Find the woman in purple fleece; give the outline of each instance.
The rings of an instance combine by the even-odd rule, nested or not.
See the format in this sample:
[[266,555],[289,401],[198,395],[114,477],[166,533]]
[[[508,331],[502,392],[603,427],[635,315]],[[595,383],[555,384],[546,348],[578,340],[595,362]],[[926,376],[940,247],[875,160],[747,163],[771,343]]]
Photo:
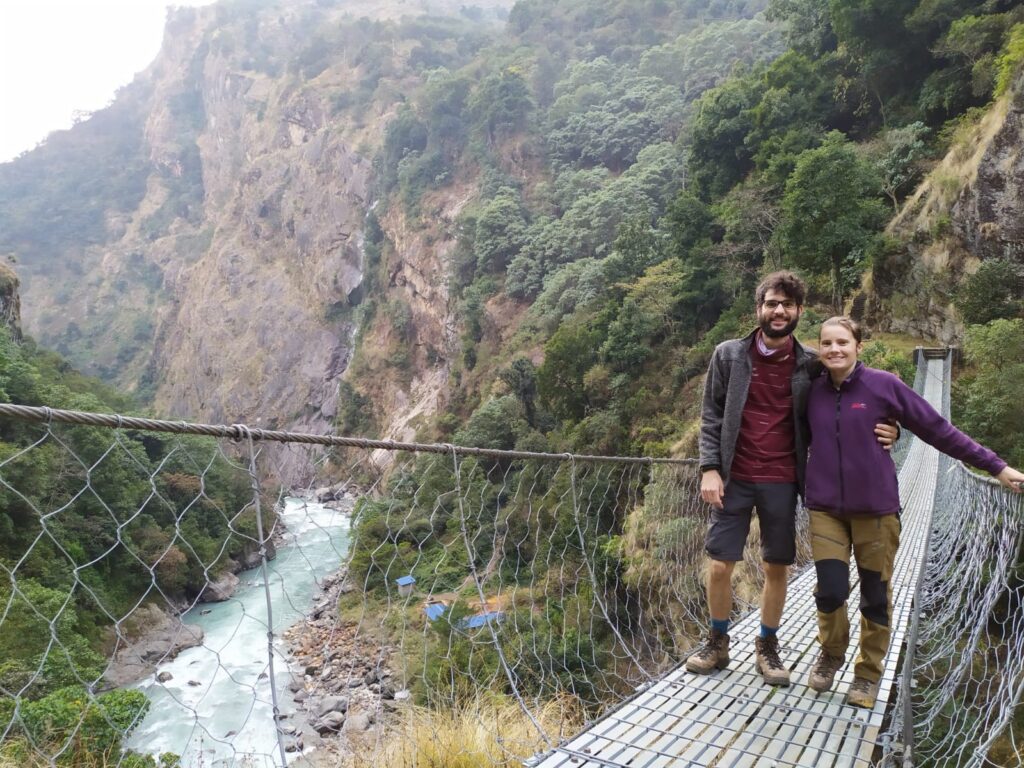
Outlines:
[[852,682],[846,698],[848,705],[874,707],[884,657],[889,645],[892,604],[890,583],[900,532],[900,504],[896,470],[891,455],[878,444],[874,431],[875,424],[893,418],[927,443],[953,457],[992,474],[1005,486],[1019,493],[1024,475],[951,425],[921,397],[893,374],[865,366],[857,360],[862,346],[859,326],[847,317],[831,317],[822,325],[818,352],[826,372],[811,383],[807,413],[812,438],[807,466],[805,503],[809,511],[813,554],[817,575],[816,599],[821,653],[809,676],[808,685],[816,691],[828,691],[844,661],[849,642],[849,624],[845,607],[849,592],[849,559],[852,548],[860,577],[861,603],[861,639]]

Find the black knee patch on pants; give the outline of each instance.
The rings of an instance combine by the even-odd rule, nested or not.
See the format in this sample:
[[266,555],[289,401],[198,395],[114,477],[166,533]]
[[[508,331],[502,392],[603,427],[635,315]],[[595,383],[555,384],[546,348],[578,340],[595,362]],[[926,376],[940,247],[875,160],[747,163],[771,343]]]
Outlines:
[[888,607],[888,583],[882,581],[880,572],[858,568],[861,581],[861,615],[879,625],[888,627],[890,622]]
[[849,569],[847,564],[837,559],[828,559],[814,562],[817,576],[817,587],[815,591],[815,601],[818,610],[823,613],[832,613],[844,605],[849,595]]

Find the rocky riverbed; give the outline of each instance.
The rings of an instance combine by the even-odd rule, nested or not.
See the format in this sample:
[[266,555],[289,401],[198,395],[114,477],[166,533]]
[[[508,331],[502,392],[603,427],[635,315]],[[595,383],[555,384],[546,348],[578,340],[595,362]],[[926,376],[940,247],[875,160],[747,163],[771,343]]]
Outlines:
[[288,691],[305,716],[305,726],[292,736],[297,748],[315,746],[315,754],[306,756],[310,765],[318,765],[317,758],[338,757],[351,753],[354,743],[371,743],[382,735],[388,716],[410,700],[410,693],[397,684],[387,663],[395,648],[376,642],[372,636],[375,627],[370,621],[359,627],[339,620],[337,611],[338,597],[352,587],[346,583],[344,573],[338,573],[324,580],[321,594],[308,618],[286,630],[283,636],[292,660],[292,681]]

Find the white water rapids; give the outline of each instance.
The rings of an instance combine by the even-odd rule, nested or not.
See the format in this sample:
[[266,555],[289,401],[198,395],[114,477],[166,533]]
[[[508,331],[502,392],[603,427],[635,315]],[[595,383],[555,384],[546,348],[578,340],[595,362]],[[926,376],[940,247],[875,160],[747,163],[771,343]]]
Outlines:
[[[201,626],[205,633],[204,645],[183,651],[176,659],[160,665],[155,674],[136,685],[151,699],[151,710],[126,744],[130,749],[154,755],[169,752],[181,755],[183,768],[223,766],[280,766],[280,754],[274,725],[268,663],[267,608],[261,568],[240,572],[240,585],[233,597],[223,603],[203,603],[182,616],[183,622]],[[288,532],[268,567],[275,638],[309,612],[315,598],[321,593],[316,581],[337,570],[348,548],[349,514],[296,498],[287,498],[281,516]],[[281,641],[274,640],[274,668],[280,711],[287,716],[282,723],[301,727],[288,686],[291,678]],[[155,676],[165,671],[173,675],[167,682],[158,683]]]

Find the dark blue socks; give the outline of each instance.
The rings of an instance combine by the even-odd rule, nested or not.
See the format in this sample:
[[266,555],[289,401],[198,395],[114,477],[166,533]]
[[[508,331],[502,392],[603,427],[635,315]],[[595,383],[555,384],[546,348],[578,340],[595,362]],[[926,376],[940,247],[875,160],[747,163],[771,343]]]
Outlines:
[[769,627],[761,622],[760,629],[760,637],[765,638],[777,635],[778,627]]
[[729,626],[729,620],[719,620],[711,619],[711,625],[712,631],[721,634],[727,634]]

